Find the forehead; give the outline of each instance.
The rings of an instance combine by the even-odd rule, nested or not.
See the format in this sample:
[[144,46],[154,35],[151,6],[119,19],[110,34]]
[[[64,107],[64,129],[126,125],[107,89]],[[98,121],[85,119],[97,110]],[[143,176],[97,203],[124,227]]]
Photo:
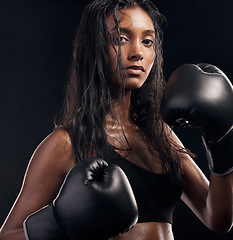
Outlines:
[[[144,30],[154,30],[154,25],[152,20],[148,13],[143,10],[143,9],[139,7],[135,7],[133,8],[128,8],[124,10],[120,10],[118,13],[119,24],[121,28],[128,28],[135,27]],[[114,29],[115,27],[115,23],[112,14],[111,14],[107,17],[106,21],[106,25],[109,30],[110,31]]]

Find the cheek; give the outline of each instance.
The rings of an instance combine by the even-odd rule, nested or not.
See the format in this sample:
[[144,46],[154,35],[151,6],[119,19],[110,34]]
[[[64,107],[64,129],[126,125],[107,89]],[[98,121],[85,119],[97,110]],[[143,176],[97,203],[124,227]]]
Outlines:
[[155,48],[153,48],[153,51],[152,49],[150,56],[151,56],[150,59],[151,57],[151,62],[154,63],[156,57]]
[[153,66],[156,56],[155,57],[155,52],[154,51],[152,52],[147,55],[148,57],[147,61],[148,65],[149,72],[150,72]]

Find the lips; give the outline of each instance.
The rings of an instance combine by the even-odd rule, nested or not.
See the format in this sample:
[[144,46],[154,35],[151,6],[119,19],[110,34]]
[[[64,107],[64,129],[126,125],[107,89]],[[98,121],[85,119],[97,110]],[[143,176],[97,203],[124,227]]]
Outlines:
[[131,65],[133,66],[130,66],[126,68],[127,70],[130,69],[135,70],[139,70],[143,72],[145,72],[145,71],[143,67],[144,66]]
[[127,67],[125,68],[126,70],[129,74],[138,75],[142,73],[143,72],[145,72],[145,68],[144,70],[143,66],[132,65],[132,66]]

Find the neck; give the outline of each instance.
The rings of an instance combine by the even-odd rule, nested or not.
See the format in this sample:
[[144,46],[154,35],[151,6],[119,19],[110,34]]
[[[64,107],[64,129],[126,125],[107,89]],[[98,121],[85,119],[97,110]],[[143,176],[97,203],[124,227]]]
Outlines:
[[123,126],[129,124],[130,124],[130,112],[131,96],[132,90],[128,90],[122,98],[120,104],[118,100],[114,100],[112,106],[113,106],[112,110],[113,110],[114,117],[113,117],[109,114],[108,114],[106,119],[112,123],[112,125],[116,125],[117,123],[121,123]]

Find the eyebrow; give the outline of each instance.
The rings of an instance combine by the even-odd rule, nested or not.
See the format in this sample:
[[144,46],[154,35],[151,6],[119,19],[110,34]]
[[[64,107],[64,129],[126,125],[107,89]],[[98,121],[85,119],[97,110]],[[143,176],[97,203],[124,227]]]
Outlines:
[[[129,28],[119,28],[120,32],[128,33],[131,32]],[[143,34],[155,34],[155,31],[153,30],[148,30],[150,29],[143,31]],[[117,31],[116,27],[115,27],[110,31]]]

